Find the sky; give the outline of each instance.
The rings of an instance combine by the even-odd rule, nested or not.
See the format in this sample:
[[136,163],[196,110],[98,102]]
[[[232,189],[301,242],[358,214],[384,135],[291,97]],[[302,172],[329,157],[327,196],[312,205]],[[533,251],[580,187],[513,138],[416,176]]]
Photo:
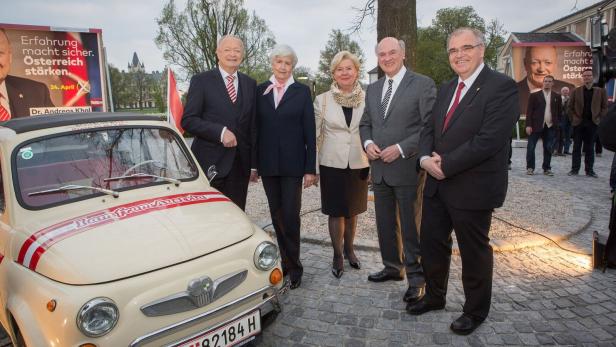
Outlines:
[[[154,42],[157,30],[156,18],[160,16],[162,8],[169,0],[15,0],[0,0],[0,23],[23,24],[81,28],[97,28],[103,30],[103,42],[106,49],[109,63],[124,70],[136,51],[147,71],[162,70],[168,63],[163,60],[162,52]],[[245,0],[245,7],[265,20],[278,42],[287,44],[294,48],[299,58],[298,65],[309,67],[313,72],[317,70],[320,51],[325,47],[332,29],[346,30],[350,27],[356,14],[352,7],[361,7],[366,0]],[[527,32],[600,1],[597,0],[550,0],[550,5],[538,7],[539,0],[465,0],[464,5],[473,7],[478,14],[488,22],[493,19],[499,19],[507,32]],[[361,45],[366,58],[365,71],[377,66],[374,51],[376,36],[376,23],[369,19],[361,32],[351,37]],[[417,0],[417,14],[418,26],[423,27],[430,25],[438,9],[460,6],[460,2],[455,0]],[[177,8],[183,8],[186,0],[175,0]]]

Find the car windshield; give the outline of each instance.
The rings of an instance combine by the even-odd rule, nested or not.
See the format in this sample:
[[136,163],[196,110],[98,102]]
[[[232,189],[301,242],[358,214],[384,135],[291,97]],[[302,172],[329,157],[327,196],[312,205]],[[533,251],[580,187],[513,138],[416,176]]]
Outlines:
[[116,195],[122,191],[150,184],[178,184],[182,181],[194,179],[199,174],[196,166],[173,132],[164,128],[113,128],[115,129],[92,130],[49,137],[26,142],[15,151],[16,190],[25,206],[39,208],[47,205],[78,200],[101,194]]

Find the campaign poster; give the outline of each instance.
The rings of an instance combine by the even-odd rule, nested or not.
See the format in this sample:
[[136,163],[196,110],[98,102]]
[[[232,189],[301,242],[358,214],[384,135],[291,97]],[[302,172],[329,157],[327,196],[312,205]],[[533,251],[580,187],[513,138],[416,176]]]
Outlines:
[[101,29],[77,29],[8,24],[0,24],[0,95],[0,103],[6,110],[10,110],[10,118],[14,118],[41,115],[50,115],[73,112],[106,111],[105,83],[103,66]]
[[520,100],[520,112],[525,115],[528,98],[531,93],[542,89],[543,79],[546,75],[551,75],[555,78],[553,88],[555,92],[560,93],[563,87],[568,87],[571,93],[575,87],[583,85],[581,74],[584,70],[592,67],[592,51],[584,42],[543,42],[539,43],[512,43],[512,60],[513,78],[517,83]]

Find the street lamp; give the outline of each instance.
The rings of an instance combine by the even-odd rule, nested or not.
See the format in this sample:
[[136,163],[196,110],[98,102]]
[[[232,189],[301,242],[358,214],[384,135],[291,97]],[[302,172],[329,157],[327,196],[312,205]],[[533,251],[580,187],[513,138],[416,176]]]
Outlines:
[[313,101],[316,96],[316,82],[315,80],[311,80],[309,76],[298,76],[297,79],[299,80],[306,81],[306,83],[307,85],[310,81],[311,83],[311,87]]

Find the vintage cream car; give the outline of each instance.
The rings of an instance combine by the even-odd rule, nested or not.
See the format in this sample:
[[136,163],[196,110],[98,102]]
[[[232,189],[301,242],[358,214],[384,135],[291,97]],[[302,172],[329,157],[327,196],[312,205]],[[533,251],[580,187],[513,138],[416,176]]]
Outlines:
[[181,137],[165,122],[154,116],[95,113],[14,119],[0,124],[1,207],[0,216],[0,321],[16,346],[226,346],[244,343],[254,338],[280,309],[279,298],[285,290],[277,245],[226,197],[211,187]]

